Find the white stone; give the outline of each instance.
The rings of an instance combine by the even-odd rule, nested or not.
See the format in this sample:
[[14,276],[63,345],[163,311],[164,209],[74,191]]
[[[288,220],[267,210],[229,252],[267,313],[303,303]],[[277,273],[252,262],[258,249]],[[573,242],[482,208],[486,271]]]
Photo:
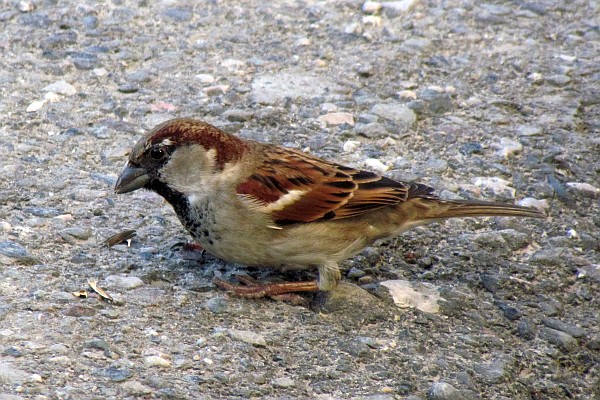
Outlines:
[[357,150],[361,145],[361,143],[360,141],[356,141],[348,140],[350,141],[346,141],[343,145],[343,150],[346,152],[353,152]]
[[383,173],[389,170],[389,166],[388,166],[379,160],[374,158],[370,158],[365,160],[365,165],[370,169],[376,172]]
[[33,101],[26,109],[26,112],[35,112],[39,110],[45,105],[47,101],[45,100],[35,100],[37,101]]
[[146,366],[166,367],[170,367],[172,363],[171,362],[170,360],[164,358],[157,355],[151,355],[153,356],[149,356],[144,359]]
[[381,285],[387,288],[396,305],[401,308],[407,308],[412,307],[424,312],[431,313],[439,313],[439,303],[442,299],[438,289],[433,286],[423,283],[419,285],[414,285],[410,282],[405,280],[390,280],[381,282]]
[[233,328],[227,330],[228,335],[233,339],[247,343],[257,347],[266,347],[267,344],[265,338],[260,334],[250,331],[238,330]]
[[117,288],[127,290],[134,289],[143,286],[144,282],[139,278],[134,276],[118,275],[108,275],[104,280],[107,287]]
[[328,126],[333,125],[331,126],[340,125],[346,123],[354,127],[354,118],[351,113],[343,112],[335,112],[333,113],[329,113],[318,117],[318,121],[320,122],[322,126]]
[[381,4],[383,8],[387,8],[398,12],[407,12],[411,10],[418,2],[418,0],[400,0],[402,1],[398,1],[382,2]]
[[517,153],[519,153],[523,150],[523,146],[518,142],[514,140],[507,138],[501,138],[500,143],[495,145],[498,148],[497,155],[505,159],[507,159]]
[[60,80],[44,87],[42,90],[46,92],[52,92],[63,95],[68,96],[74,95],[77,91],[75,87],[63,80]]
[[566,184],[567,186],[579,191],[586,192],[591,194],[596,195],[600,194],[600,189],[588,183],[576,182],[567,182]]
[[381,26],[382,22],[382,18],[379,16],[371,15],[367,15],[369,16],[364,16],[362,19],[363,24],[366,25],[377,26]]
[[516,194],[516,190],[509,186],[510,182],[501,178],[497,177],[477,177],[473,179],[473,184],[478,187],[491,190],[494,194],[502,194],[506,195],[511,198],[514,198]]
[[398,93],[398,97],[401,99],[408,100],[416,100],[417,98],[417,93],[411,90],[403,90]]
[[545,212],[549,209],[549,205],[546,199],[539,200],[534,198],[527,197],[517,202],[518,205],[526,207],[532,207],[537,209],[543,212]]
[[209,84],[214,82],[215,81],[215,77],[213,75],[207,74],[197,74],[196,77],[200,82],[200,83]]
[[382,7],[381,3],[380,3],[376,1],[366,1],[364,2],[362,8],[362,12],[366,14],[372,14],[376,13],[380,11]]

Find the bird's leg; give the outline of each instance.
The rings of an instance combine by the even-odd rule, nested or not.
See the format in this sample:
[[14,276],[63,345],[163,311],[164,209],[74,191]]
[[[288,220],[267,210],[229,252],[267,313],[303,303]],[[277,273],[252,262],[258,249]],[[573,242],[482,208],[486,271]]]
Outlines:
[[235,285],[218,278],[214,278],[215,285],[220,288],[241,297],[255,299],[265,297],[269,297],[276,300],[288,301],[293,304],[304,304],[306,301],[294,293],[299,292],[318,291],[319,289],[316,281],[269,283],[262,284],[255,281],[251,278],[247,276],[237,276],[238,280],[246,285]]

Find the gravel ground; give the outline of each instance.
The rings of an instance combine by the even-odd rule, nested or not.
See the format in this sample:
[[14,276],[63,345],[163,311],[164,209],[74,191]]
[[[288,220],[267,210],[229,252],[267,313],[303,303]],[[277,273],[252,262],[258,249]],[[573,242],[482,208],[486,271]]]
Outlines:
[[[385,3],[350,1],[208,1],[191,7],[186,1],[0,1],[0,150],[0,399],[218,398],[421,399],[600,399],[600,328],[598,323],[600,274],[600,3],[596,1],[537,1],[407,0]],[[274,301],[238,299],[216,289],[210,279],[244,272],[261,279],[305,279],[309,276],[256,271],[179,249],[177,244],[189,240],[168,204],[149,191],[117,196],[111,191],[130,147],[148,128],[177,115],[201,118],[241,136],[302,149],[336,161],[430,184],[446,197],[461,196],[536,205],[549,213],[546,220],[484,219],[456,220],[413,230],[400,238],[370,249],[345,263],[345,283],[331,295],[308,296],[309,308]],[[112,303],[93,295],[79,299],[71,293],[89,289],[87,280],[96,280],[113,298]],[[106,237],[128,228],[138,232],[129,245],[103,246]],[[385,288],[404,293],[413,307],[397,306]]]

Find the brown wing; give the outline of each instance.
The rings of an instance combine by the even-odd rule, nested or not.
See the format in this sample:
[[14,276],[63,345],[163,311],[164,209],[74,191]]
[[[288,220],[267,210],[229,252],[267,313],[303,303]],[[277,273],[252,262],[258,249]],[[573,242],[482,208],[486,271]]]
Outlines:
[[263,163],[249,179],[238,186],[237,193],[254,204],[265,213],[269,213],[278,225],[347,218],[366,213],[387,206],[394,205],[411,197],[432,195],[433,189],[423,185],[396,181],[371,172],[351,168],[328,162],[291,149],[274,147],[268,149],[268,153]]

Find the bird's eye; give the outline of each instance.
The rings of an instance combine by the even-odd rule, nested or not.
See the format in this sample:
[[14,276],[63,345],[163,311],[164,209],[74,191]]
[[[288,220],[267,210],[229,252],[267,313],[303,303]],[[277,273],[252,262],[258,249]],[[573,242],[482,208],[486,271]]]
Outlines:
[[158,160],[162,159],[165,155],[166,154],[164,149],[159,147],[155,147],[150,150],[150,155],[153,159]]

